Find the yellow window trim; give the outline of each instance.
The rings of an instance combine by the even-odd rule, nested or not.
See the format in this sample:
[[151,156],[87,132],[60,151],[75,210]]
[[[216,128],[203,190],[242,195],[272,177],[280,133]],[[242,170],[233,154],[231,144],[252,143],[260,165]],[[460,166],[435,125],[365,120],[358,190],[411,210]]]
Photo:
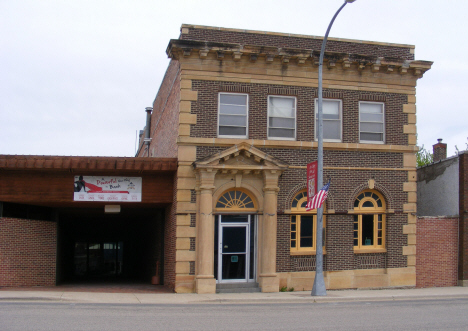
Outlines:
[[[317,220],[317,210],[306,211],[305,207],[301,207],[307,200],[306,190],[300,190],[295,196],[291,205],[291,209],[289,214],[290,222],[290,226],[289,230],[290,234],[290,255],[316,255],[316,242]],[[299,247],[300,241],[300,224],[302,217],[300,216],[313,216],[313,222],[312,226],[313,230],[312,247]],[[291,229],[291,219],[295,215],[296,219],[296,238],[291,240],[291,233],[293,232]],[[323,230],[326,226],[326,217],[327,216],[323,215]],[[293,241],[297,242],[296,243],[296,247],[291,247]],[[296,207],[292,207],[292,203],[296,203]]]
[[[364,190],[358,194],[355,200],[355,206],[358,201],[358,205],[353,209],[352,213],[354,216],[353,223],[353,239],[357,241],[357,245],[353,246],[355,253],[369,253],[386,252],[385,246],[386,242],[386,205],[383,196],[378,192],[374,190]],[[362,219],[363,215],[373,215],[373,226],[372,237],[373,245],[362,245],[362,239],[363,232],[362,225]],[[370,201],[374,207],[364,207],[363,205]],[[381,229],[378,228],[379,224],[379,215],[381,215]],[[379,207],[377,203],[380,199],[382,206]],[[354,228],[354,223],[357,223],[357,229]],[[381,245],[378,245],[378,240],[381,239]],[[379,237],[379,231],[381,231],[381,235]],[[357,222],[355,221],[357,216]]]

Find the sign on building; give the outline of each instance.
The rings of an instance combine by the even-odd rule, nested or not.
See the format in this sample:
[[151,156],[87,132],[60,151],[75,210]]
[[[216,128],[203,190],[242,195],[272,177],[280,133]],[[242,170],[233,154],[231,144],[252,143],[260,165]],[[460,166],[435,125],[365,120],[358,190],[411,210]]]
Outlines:
[[75,176],[74,187],[74,201],[86,201],[109,202],[141,202],[142,194],[142,177],[113,177],[91,176]]

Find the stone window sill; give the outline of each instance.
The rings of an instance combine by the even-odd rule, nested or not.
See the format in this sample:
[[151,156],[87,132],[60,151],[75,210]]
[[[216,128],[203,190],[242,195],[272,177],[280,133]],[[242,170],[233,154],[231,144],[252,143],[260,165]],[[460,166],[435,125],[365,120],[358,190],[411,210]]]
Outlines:
[[354,248],[354,253],[357,254],[375,253],[385,253],[388,251],[384,248],[363,248],[357,249],[359,248]]

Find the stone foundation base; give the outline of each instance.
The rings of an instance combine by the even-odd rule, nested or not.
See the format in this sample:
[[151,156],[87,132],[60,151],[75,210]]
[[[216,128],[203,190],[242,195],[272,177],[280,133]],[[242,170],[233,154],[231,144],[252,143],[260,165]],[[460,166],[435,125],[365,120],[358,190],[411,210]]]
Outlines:
[[216,279],[214,278],[201,278],[195,280],[195,292],[199,294],[212,294],[216,293]]
[[261,287],[262,292],[279,292],[279,279],[277,275],[260,275],[259,283],[260,289]]
[[[374,288],[405,287],[416,287],[416,274],[414,266],[406,268],[370,269],[365,269],[341,271],[332,271],[324,272],[324,278],[326,289],[341,289]],[[291,272],[287,273],[278,273],[279,281],[279,287],[294,288],[295,291],[304,291],[312,289],[315,276],[315,272]]]

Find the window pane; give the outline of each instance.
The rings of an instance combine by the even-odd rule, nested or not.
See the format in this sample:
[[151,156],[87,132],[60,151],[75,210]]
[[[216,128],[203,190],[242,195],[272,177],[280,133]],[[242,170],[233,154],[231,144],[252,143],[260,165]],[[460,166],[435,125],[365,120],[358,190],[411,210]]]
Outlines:
[[361,123],[361,128],[360,126],[361,132],[367,132],[382,133],[383,131],[383,124],[381,123],[362,122]]
[[219,134],[222,135],[234,135],[245,136],[246,134],[246,128],[244,127],[230,127],[220,126],[219,129]]
[[295,105],[295,99],[291,98],[274,97],[270,97],[269,99],[270,101],[269,116],[290,117],[295,117],[294,113],[296,112],[294,111]]
[[360,117],[361,122],[383,122],[383,114],[376,114],[362,113],[361,112]]
[[339,121],[323,121],[323,138],[326,139],[341,139],[341,133],[340,135],[341,129],[341,122]]
[[379,141],[379,142],[383,141],[383,133],[363,133],[361,132],[360,136],[360,140],[363,141]]
[[313,216],[301,216],[300,231],[300,247],[312,247],[313,241]]
[[298,201],[297,197],[293,200],[292,205],[293,208],[297,207]]
[[220,115],[219,122],[220,120],[220,126],[246,126],[246,117],[244,116],[230,115]]
[[247,95],[226,94],[220,94],[220,103],[223,104],[246,105],[247,103]]
[[383,104],[377,103],[365,103],[363,102],[359,104],[360,106],[360,112],[371,113],[383,113]]
[[323,113],[323,120],[338,120],[340,119],[339,114],[331,114]]
[[294,130],[292,129],[274,129],[270,128],[269,131],[269,137],[273,137],[290,138],[294,138]]
[[362,227],[361,231],[362,235],[362,245],[366,246],[375,244],[374,243],[374,215],[362,215]]
[[307,237],[312,236],[313,229],[312,224],[313,226],[313,216],[301,216],[301,237]]
[[274,117],[270,117],[269,120],[270,129],[271,127],[280,128],[287,128],[294,129],[295,125],[295,119],[291,118],[284,118]]
[[220,113],[223,114],[234,114],[245,115],[247,107],[246,106],[232,105],[225,105],[221,104],[220,107]]
[[300,243],[300,247],[304,248],[305,247],[312,247],[312,237],[304,238],[301,236]]
[[[323,114],[338,116],[335,118],[339,118],[339,114],[340,102],[338,101],[327,100],[323,100],[322,104]],[[318,100],[317,103],[318,105]]]
[[363,207],[374,207],[374,206],[373,202],[369,201],[365,201],[362,206]]

